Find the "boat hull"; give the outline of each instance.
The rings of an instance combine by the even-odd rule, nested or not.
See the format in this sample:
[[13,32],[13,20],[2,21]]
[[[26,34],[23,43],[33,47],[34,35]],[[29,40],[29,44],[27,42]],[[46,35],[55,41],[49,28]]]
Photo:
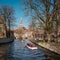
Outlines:
[[33,47],[27,46],[28,48],[33,50],[38,49],[37,47]]

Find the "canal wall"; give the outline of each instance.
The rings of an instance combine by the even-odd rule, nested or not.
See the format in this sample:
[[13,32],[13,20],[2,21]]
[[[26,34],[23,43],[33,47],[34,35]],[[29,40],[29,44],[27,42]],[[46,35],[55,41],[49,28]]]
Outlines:
[[51,43],[43,42],[39,42],[31,41],[34,43],[40,46],[53,52],[60,55],[60,43]]
[[13,42],[15,40],[12,38],[0,38],[0,44],[3,44]]

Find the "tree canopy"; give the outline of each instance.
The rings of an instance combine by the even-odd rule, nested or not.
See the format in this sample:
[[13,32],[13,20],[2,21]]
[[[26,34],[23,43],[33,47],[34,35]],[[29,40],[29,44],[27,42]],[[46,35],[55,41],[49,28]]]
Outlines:
[[[5,25],[6,35],[7,37],[9,35],[10,38],[10,31],[13,27],[14,29],[14,27],[16,24],[15,25],[16,20],[14,15],[15,11],[14,11],[13,7],[5,6],[1,6],[0,9],[0,15],[4,17],[4,23],[3,24]],[[9,30],[9,34],[7,34],[8,32]]]
[[52,24],[53,22],[51,18],[52,18],[52,13],[54,10],[54,0],[25,0],[25,4],[26,8],[25,6],[25,11],[28,16],[31,16],[32,20],[38,21],[37,25],[38,24],[43,25],[42,27],[46,30],[49,31],[50,30],[51,31],[53,27],[52,25],[54,24]]

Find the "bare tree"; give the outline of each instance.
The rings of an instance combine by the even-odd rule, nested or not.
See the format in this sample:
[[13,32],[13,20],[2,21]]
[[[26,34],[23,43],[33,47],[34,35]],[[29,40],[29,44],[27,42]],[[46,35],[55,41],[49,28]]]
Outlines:
[[[4,16],[4,21],[6,32],[6,36],[10,37],[10,33],[11,27],[13,27],[15,23],[15,22],[14,9],[12,7],[6,6],[2,6],[0,9],[0,14]],[[8,36],[7,32],[9,31],[9,36]]]
[[36,29],[36,26],[35,21],[31,21],[33,22],[30,22],[29,28],[32,30]]
[[26,8],[25,6],[25,11],[29,16],[30,14],[32,18],[36,20],[34,21],[38,20],[41,24],[42,22],[43,26],[44,30],[45,30],[50,33],[52,29],[52,24],[53,26],[52,22],[53,23],[51,19],[51,17],[53,9],[50,9],[54,7],[54,5],[52,1],[50,0],[25,0],[25,4]]

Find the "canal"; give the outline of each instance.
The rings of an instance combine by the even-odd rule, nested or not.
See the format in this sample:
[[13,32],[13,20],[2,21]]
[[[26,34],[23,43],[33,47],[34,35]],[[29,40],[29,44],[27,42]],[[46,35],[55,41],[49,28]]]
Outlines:
[[0,45],[0,60],[60,60],[60,56],[45,49],[38,46],[37,45],[38,49],[36,50],[32,50],[27,48],[27,46],[26,46],[28,42],[33,43],[27,40],[14,40],[14,42],[8,44]]

